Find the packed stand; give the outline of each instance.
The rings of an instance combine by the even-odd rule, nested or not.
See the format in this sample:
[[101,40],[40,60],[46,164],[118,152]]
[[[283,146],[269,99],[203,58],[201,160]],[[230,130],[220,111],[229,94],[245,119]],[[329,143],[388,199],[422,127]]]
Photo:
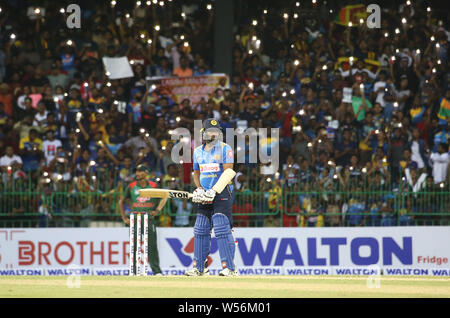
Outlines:
[[[176,189],[190,189],[192,164],[172,162],[170,154],[174,144],[169,133],[178,126],[193,129],[194,119],[218,118],[223,128],[280,128],[280,139],[258,145],[280,151],[280,163],[256,164],[247,161],[236,165],[234,216],[237,226],[359,226],[443,224],[449,220],[449,181],[448,124],[450,116],[448,70],[448,20],[433,8],[404,4],[383,10],[380,29],[368,29],[365,23],[350,27],[340,25],[334,21],[340,7],[326,7],[319,3],[262,6],[244,2],[236,4],[236,26],[232,73],[211,96],[194,105],[187,99],[178,104],[157,87],[147,90],[146,76],[195,76],[213,74],[213,35],[214,5],[189,1],[149,1],[134,5],[117,1],[83,8],[82,30],[65,28],[67,13],[54,3],[45,7],[45,20],[36,10],[2,7],[0,14],[1,45],[0,52],[0,163],[2,174],[0,209],[8,218],[26,220],[39,213],[38,226],[87,226],[94,220],[119,220],[117,202],[122,190],[133,179],[135,166],[144,163],[152,170],[151,178],[161,186]],[[182,200],[173,200],[160,218],[160,226],[192,226],[193,204]],[[102,63],[102,58],[127,56],[134,71],[134,78],[109,80]]]

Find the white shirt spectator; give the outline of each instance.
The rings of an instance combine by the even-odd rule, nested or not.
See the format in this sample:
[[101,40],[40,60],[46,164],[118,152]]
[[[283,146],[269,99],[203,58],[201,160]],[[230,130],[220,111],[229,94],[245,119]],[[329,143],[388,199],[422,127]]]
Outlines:
[[34,126],[45,126],[45,124],[47,117],[48,111],[45,111],[45,113],[41,115],[40,113],[37,113],[34,118],[33,125]]
[[0,158],[0,167],[5,167],[10,166],[15,162],[22,164],[22,160],[20,156],[16,155],[11,156],[13,157],[7,157],[9,156],[5,155],[4,156]]
[[384,95],[385,90],[384,89],[386,85],[386,82],[382,81],[376,81],[374,85],[374,92],[376,92],[379,90],[377,89],[383,88],[377,94],[375,102],[378,103],[383,107],[385,106]]
[[60,140],[56,139],[52,140],[54,141],[47,140],[43,141],[42,148],[46,159],[46,163],[48,164],[54,159],[57,152],[58,147],[62,147],[62,144]]
[[411,147],[411,159],[414,161],[418,163],[418,167],[419,169],[424,168],[425,165],[421,155],[420,156],[419,144],[417,141],[413,141]]
[[430,157],[432,164],[432,171],[434,182],[435,184],[443,182],[445,182],[446,179],[448,166],[450,161],[450,157],[448,153],[444,153],[440,154],[436,152],[437,153],[432,153]]

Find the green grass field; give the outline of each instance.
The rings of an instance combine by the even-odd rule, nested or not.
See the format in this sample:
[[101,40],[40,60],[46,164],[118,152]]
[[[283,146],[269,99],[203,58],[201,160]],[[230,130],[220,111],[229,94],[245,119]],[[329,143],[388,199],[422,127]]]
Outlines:
[[212,298],[216,297],[225,298],[270,298],[353,297],[423,297],[450,298],[450,278],[430,277],[401,277],[395,276],[381,277],[378,288],[368,288],[367,277],[362,276],[245,276],[232,278],[215,276],[203,277],[168,276],[164,277],[81,276],[79,282],[79,288],[76,288],[76,281],[69,277],[48,277],[22,276],[20,277],[0,277],[0,298],[41,297],[50,298],[54,297],[73,298],[81,297],[90,298],[123,298],[127,297],[140,298]]

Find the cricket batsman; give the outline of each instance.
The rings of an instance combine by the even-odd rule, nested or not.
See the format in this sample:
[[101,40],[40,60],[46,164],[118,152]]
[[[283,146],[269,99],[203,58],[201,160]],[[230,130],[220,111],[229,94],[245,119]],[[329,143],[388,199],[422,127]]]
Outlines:
[[[155,276],[162,276],[159,261],[159,256],[157,248],[157,244],[156,221],[155,217],[160,213],[167,201],[167,198],[163,198],[155,209],[157,199],[139,197],[139,190],[147,188],[157,188],[157,185],[153,182],[147,179],[149,169],[143,164],[137,166],[136,171],[136,181],[132,182],[125,188],[124,192],[119,201],[120,211],[123,220],[128,226],[130,222],[125,213],[123,205],[125,199],[131,199],[131,213],[149,213],[148,252],[148,258],[152,271]],[[136,242],[138,235],[136,234],[134,246],[137,246]],[[142,222],[142,218],[140,218],[134,223]],[[134,255],[138,254],[135,251]]]
[[232,233],[232,216],[233,192],[232,180],[236,174],[233,170],[234,155],[230,146],[222,141],[223,133],[218,121],[214,119],[207,119],[203,121],[202,136],[202,145],[194,149],[193,158],[194,182],[197,188],[193,193],[192,202],[198,203],[198,212],[194,228],[194,255],[193,268],[184,274],[188,276],[195,276],[210,275],[206,267],[206,259],[210,252],[211,232],[213,227],[218,244],[219,252],[223,269],[218,275],[223,276],[237,276],[234,260],[235,250],[235,242]]

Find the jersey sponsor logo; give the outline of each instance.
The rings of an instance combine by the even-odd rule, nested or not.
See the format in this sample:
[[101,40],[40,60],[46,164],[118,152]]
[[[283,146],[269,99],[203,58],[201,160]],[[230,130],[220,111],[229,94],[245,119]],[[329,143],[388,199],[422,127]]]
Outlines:
[[212,163],[208,164],[201,164],[200,167],[200,172],[218,172],[220,171],[220,167],[218,163]]
[[150,198],[146,197],[138,197],[136,200],[139,202],[144,203],[142,202],[146,202],[150,200]]
[[153,202],[147,202],[143,203],[134,203],[132,204],[132,208],[151,208],[155,205],[154,204]]
[[227,153],[227,158],[233,158],[233,154],[232,150],[228,150]]

